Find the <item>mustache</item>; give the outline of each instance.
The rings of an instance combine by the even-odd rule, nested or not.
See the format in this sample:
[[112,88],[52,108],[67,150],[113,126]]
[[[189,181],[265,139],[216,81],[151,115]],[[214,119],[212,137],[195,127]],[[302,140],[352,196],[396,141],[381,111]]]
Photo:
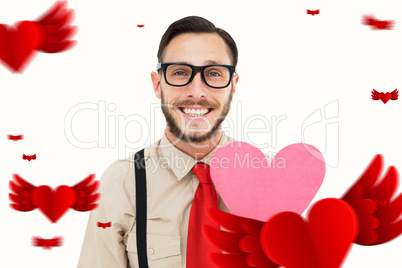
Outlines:
[[188,106],[198,105],[200,106],[207,107],[215,109],[219,108],[220,105],[215,103],[212,103],[204,99],[196,102],[191,100],[187,100],[180,102],[173,103],[173,105],[177,107]]

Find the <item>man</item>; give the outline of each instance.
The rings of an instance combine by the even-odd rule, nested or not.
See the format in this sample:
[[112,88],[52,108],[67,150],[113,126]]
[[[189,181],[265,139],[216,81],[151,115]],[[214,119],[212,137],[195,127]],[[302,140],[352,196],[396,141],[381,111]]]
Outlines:
[[[197,223],[209,218],[205,211],[197,220],[192,220],[197,206],[194,199],[199,188],[201,177],[193,168],[198,162],[209,164],[212,156],[218,147],[234,140],[223,134],[221,124],[230,110],[230,104],[239,78],[235,71],[237,60],[237,46],[228,33],[216,27],[204,18],[192,16],[184,18],[171,24],[161,39],[158,54],[158,72],[152,72],[151,76],[156,97],[161,99],[162,108],[167,124],[163,137],[154,144],[145,149],[146,193],[147,214],[146,219],[146,248],[148,267],[153,268],[175,267],[179,268],[190,267],[212,267],[208,252],[214,246],[207,245],[208,250],[202,250],[203,238],[196,235],[203,233]],[[113,163],[102,175],[101,180],[99,208],[91,212],[78,266],[80,268],[115,268],[138,267],[136,202],[135,173],[129,160],[121,160]],[[217,205],[221,210],[228,211],[220,196],[216,194],[211,184],[209,184],[217,200]],[[97,222],[111,222],[111,228],[97,228]],[[192,229],[192,237],[188,236]]]

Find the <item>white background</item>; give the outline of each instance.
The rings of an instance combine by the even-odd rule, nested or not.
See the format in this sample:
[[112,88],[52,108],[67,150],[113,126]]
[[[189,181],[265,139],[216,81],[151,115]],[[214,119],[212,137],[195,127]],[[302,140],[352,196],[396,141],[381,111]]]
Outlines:
[[[9,206],[8,185],[13,173],[17,173],[34,185],[74,185],[92,172],[99,178],[106,167],[116,159],[122,159],[160,138],[166,124],[153,92],[150,76],[157,62],[156,54],[161,36],[172,22],[188,15],[203,16],[230,33],[237,43],[239,51],[238,71],[240,78],[229,116],[233,123],[224,123],[228,134],[236,139],[254,144],[266,153],[275,153],[290,143],[307,142],[319,148],[328,162],[325,180],[315,199],[341,196],[362,172],[375,154],[384,154],[385,166],[394,165],[402,169],[402,159],[398,149],[402,148],[400,121],[402,113],[402,99],[385,103],[371,100],[371,89],[388,93],[397,88],[402,91],[401,82],[402,15],[399,1],[196,1],[70,0],[68,6],[75,10],[76,16],[73,24],[78,25],[77,46],[67,52],[55,54],[38,53],[22,74],[15,74],[0,65],[0,142],[1,214],[0,243],[2,250],[1,267],[76,267],[89,213],[71,210],[61,218],[57,224],[52,224],[37,210],[25,213],[12,210]],[[402,267],[402,237],[387,244],[372,247],[352,246],[343,267]],[[0,0],[0,23],[9,24],[22,20],[34,20],[54,4],[54,0]],[[374,31],[360,23],[363,14],[372,14],[382,20],[396,20],[396,28],[386,31]],[[30,246],[32,235],[48,238],[61,234],[65,240],[64,246],[50,250]],[[24,134],[24,140],[16,142],[7,140],[7,134]],[[37,160],[29,162],[21,158],[22,154],[37,154]],[[306,14],[306,9],[320,9],[320,15],[312,16]],[[71,122],[72,111],[79,106],[88,108],[75,113]],[[145,24],[139,29],[136,24]]]

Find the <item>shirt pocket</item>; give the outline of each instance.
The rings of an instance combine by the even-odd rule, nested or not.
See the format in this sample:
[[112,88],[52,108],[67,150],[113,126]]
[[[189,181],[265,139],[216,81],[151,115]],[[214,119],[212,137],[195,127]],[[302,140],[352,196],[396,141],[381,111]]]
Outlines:
[[[151,234],[147,234],[147,248],[148,264],[149,268],[182,268],[181,262],[180,235],[169,235]],[[137,244],[135,231],[128,234],[127,246],[128,258],[130,262],[131,267],[135,268],[138,267]]]

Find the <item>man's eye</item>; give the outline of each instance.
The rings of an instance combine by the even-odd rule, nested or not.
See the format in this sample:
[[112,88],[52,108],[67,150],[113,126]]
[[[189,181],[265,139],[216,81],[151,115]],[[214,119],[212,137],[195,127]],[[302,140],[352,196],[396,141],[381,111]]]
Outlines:
[[183,71],[177,71],[173,73],[175,74],[173,75],[178,76],[184,76],[187,74]]
[[217,72],[210,72],[209,71],[208,76],[213,77],[218,77],[221,75]]

